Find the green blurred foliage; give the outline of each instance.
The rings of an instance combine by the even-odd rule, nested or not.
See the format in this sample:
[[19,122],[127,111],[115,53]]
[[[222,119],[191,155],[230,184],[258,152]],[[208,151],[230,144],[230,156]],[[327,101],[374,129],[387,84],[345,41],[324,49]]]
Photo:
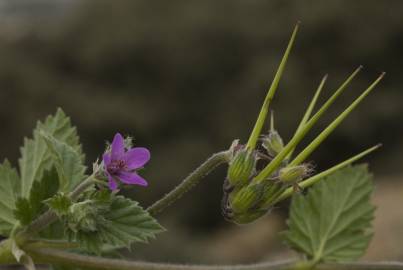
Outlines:
[[[54,112],[58,106],[62,107],[78,127],[89,163],[101,155],[106,142],[118,131],[134,136],[138,145],[149,147],[152,152],[152,161],[144,172],[151,185],[148,189],[137,188],[132,195],[146,206],[166,192],[210,154],[228,147],[233,139],[239,138],[245,142],[251,130],[267,88],[297,20],[302,20],[302,26],[274,103],[276,127],[285,140],[291,136],[321,77],[328,72],[330,76],[321,101],[361,63],[366,68],[331,112],[318,126],[310,138],[318,132],[382,71],[387,71],[386,79],[337,130],[312,157],[320,170],[338,162],[369,146],[381,142],[385,145],[381,151],[368,158],[373,169],[380,174],[394,174],[402,171],[400,155],[403,149],[402,132],[402,92],[403,78],[401,69],[403,40],[402,19],[403,1],[328,1],[196,0],[151,1],[141,0],[87,0],[80,3],[66,15],[48,21],[37,19],[20,27],[0,28],[0,121],[2,129],[0,136],[0,158],[9,157],[16,164],[23,136],[30,134],[36,120]],[[195,191],[166,212],[165,217],[175,216],[181,225],[192,233],[210,233],[221,224],[225,224],[220,215],[221,186],[225,173],[223,169],[210,176]]]

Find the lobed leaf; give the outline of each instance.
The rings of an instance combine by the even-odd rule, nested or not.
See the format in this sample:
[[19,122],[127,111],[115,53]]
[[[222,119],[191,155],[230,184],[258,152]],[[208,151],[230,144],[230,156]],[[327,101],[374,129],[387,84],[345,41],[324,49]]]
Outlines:
[[109,221],[108,223],[104,224],[103,237],[107,243],[114,245],[122,245],[129,247],[134,242],[148,242],[149,238],[154,238],[156,234],[165,230],[155,219],[136,202],[118,195],[112,202],[108,213],[105,214],[105,219]]
[[19,197],[16,202],[14,213],[15,218],[19,220],[22,225],[27,225],[36,218],[40,214],[46,210],[46,206],[43,201],[53,196],[57,192],[59,185],[58,180],[57,182],[58,176],[56,170],[53,168],[50,170],[45,171],[41,180],[39,181],[35,181],[33,184],[28,198]]
[[289,230],[283,234],[288,245],[294,249],[305,254],[316,263],[320,261],[345,261],[354,260],[363,255],[371,239],[372,235],[369,231],[374,215],[374,206],[371,205],[370,198],[373,188],[370,175],[365,164],[360,166],[348,167],[342,169],[329,176],[328,176],[310,189],[307,196],[299,195],[294,196],[292,202],[290,212],[290,217],[288,221]]
[[59,141],[64,143],[69,146],[77,152],[83,162],[84,158],[75,127],[72,127],[69,116],[68,118],[61,109],[58,109],[55,115],[51,116],[48,116],[44,123],[39,121],[33,132],[33,139],[24,138],[24,145],[21,149],[21,157],[19,161],[21,180],[21,196],[27,198],[30,192],[32,185],[35,180],[40,180],[45,170],[49,169],[53,166],[53,162],[51,158],[51,152],[48,148],[44,139],[40,134],[41,131],[52,136]]
[[50,151],[52,159],[56,168],[60,184],[60,191],[67,192],[71,190],[80,182],[84,179],[85,175],[84,175],[86,167],[83,164],[82,155],[71,146],[64,142],[59,140],[52,136],[47,134],[42,134]]
[[9,235],[10,232],[17,221],[14,217],[13,212],[14,207],[20,192],[19,181],[19,177],[16,169],[12,168],[9,162],[6,159],[0,166],[0,222],[0,235],[5,236]]
[[[147,243],[150,238],[154,238],[156,234],[165,230],[155,219],[136,202],[121,196],[110,196],[110,200],[107,202],[102,194],[99,200],[95,200],[91,206],[90,211],[84,210],[88,213],[85,219],[69,216],[67,222],[73,225],[72,220],[80,223],[72,227],[77,230],[70,233],[70,237],[83,244],[83,247],[91,251],[99,253],[103,246],[108,246],[113,248],[130,247],[132,243],[139,242]],[[87,225],[95,223],[95,228]]]

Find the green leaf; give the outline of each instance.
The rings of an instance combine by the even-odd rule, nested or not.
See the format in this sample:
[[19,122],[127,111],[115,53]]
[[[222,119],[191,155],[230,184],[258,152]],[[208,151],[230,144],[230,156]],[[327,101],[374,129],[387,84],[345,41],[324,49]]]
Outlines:
[[22,225],[25,225],[29,223],[34,218],[32,208],[31,210],[30,204],[28,199],[19,197],[15,205],[16,209],[14,211],[14,217],[18,220],[19,220]]
[[74,148],[60,140],[48,134],[42,134],[50,151],[55,164],[56,169],[59,176],[60,186],[60,190],[66,192],[70,191],[80,182],[85,178],[84,173],[86,168],[83,164],[82,155],[78,152]]
[[21,157],[19,161],[21,177],[21,196],[27,198],[30,192],[32,185],[35,180],[40,180],[45,170],[52,168],[53,164],[51,157],[51,152],[48,148],[43,137],[39,133],[44,132],[52,136],[58,140],[68,145],[75,150],[83,161],[84,157],[81,148],[75,127],[72,127],[70,120],[61,109],[58,109],[55,115],[47,117],[44,123],[38,122],[33,134],[33,139],[24,138],[24,145],[21,149]]
[[109,210],[105,215],[105,219],[109,221],[105,224],[102,224],[103,230],[102,234],[105,242],[114,245],[124,245],[128,247],[134,242],[142,242],[147,243],[149,238],[155,238],[156,234],[164,231],[164,229],[155,219],[136,202],[118,195],[113,200]]
[[45,171],[41,180],[39,181],[35,181],[33,184],[28,198],[24,198],[20,197],[16,202],[16,208],[14,212],[15,217],[20,221],[22,225],[26,225],[35,219],[38,215],[42,213],[46,210],[46,206],[44,203],[45,200],[50,198],[57,192],[59,184],[58,183],[58,176],[56,171],[54,168],[49,171]]
[[130,248],[131,244],[135,242],[140,242],[147,243],[150,238],[155,238],[156,234],[164,231],[164,228],[146,211],[136,202],[121,196],[110,195],[108,190],[109,195],[105,196],[106,192],[96,192],[94,198],[78,203],[72,205],[66,221],[68,225],[70,238],[82,243],[84,248],[93,252],[99,253],[105,245],[115,248],[127,247]]
[[310,189],[307,196],[299,195],[294,196],[292,202],[290,212],[290,217],[288,221],[289,230],[284,233],[285,240],[290,247],[305,254],[316,263],[320,261],[347,261],[354,260],[363,255],[367,248],[372,236],[371,232],[369,232],[374,215],[374,211],[375,207],[371,205],[370,198],[373,188],[372,181],[372,175],[368,173],[367,167],[364,164],[359,166],[347,167],[338,171],[324,179]]
[[14,206],[20,192],[19,185],[19,177],[17,171],[11,167],[10,163],[6,160],[0,166],[0,222],[0,235],[8,236],[13,227],[16,222],[13,213]]

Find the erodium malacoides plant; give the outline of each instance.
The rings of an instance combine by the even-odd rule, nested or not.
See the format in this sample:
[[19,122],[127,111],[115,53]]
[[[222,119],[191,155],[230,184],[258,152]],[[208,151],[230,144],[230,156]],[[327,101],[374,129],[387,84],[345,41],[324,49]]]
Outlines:
[[[248,141],[234,140],[228,150],[215,153],[162,198],[147,208],[143,208],[139,203],[124,196],[119,192],[123,186],[142,189],[147,192],[148,181],[143,178],[141,170],[152,157],[148,148],[133,145],[132,139],[117,133],[89,171],[85,164],[85,159],[76,130],[71,124],[70,120],[61,109],[36,125],[32,138],[26,138],[22,147],[17,171],[6,159],[0,166],[0,234],[6,238],[0,243],[0,264],[20,264],[31,270],[38,264],[47,265],[53,269],[107,269],[156,270],[173,269],[192,270],[242,269],[403,269],[402,263],[350,263],[365,252],[372,236],[371,225],[374,215],[374,207],[370,202],[372,187],[371,175],[365,165],[350,165],[377,149],[378,144],[326,170],[317,172],[308,157],[364,99],[382,79],[383,73],[305,147],[298,153],[295,149],[360,71],[360,66],[339,86],[321,106],[317,105],[319,96],[324,88],[327,76],[322,79],[298,125],[294,134],[288,141],[281,137],[274,124],[274,118],[272,113],[268,132],[263,132],[269,111],[269,107],[277,89],[298,30],[298,24],[294,30],[286,50],[262,106]],[[177,200],[221,164],[228,164],[227,176],[223,181],[223,196],[221,207],[224,218],[236,224],[248,224],[266,215],[280,202],[292,197],[287,229],[282,235],[287,245],[304,256],[284,262],[236,266],[180,265],[140,262],[109,258],[110,252],[131,247],[134,242],[146,243],[158,234],[166,231],[154,217]],[[159,181],[150,181],[150,188]]]

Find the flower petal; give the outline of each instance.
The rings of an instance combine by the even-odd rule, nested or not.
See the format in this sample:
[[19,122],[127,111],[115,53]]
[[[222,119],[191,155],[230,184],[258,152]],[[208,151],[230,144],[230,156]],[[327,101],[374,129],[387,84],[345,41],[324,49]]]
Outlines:
[[118,187],[118,185],[116,181],[110,174],[106,172],[106,173],[108,177],[108,179],[109,189],[113,191],[117,189]]
[[114,160],[120,159],[124,154],[124,149],[125,151],[124,144],[124,140],[123,136],[119,133],[116,133],[114,137],[113,141],[111,145],[111,159]]
[[119,172],[118,176],[121,181],[126,184],[133,184],[137,185],[146,186],[148,185],[147,181],[140,176],[136,173],[124,172]]
[[104,153],[103,156],[103,160],[105,168],[109,165],[110,165],[111,161],[111,154],[109,153]]
[[148,149],[141,147],[137,147],[131,149],[124,154],[124,160],[125,160],[129,170],[132,170],[140,168],[150,160],[150,152]]

